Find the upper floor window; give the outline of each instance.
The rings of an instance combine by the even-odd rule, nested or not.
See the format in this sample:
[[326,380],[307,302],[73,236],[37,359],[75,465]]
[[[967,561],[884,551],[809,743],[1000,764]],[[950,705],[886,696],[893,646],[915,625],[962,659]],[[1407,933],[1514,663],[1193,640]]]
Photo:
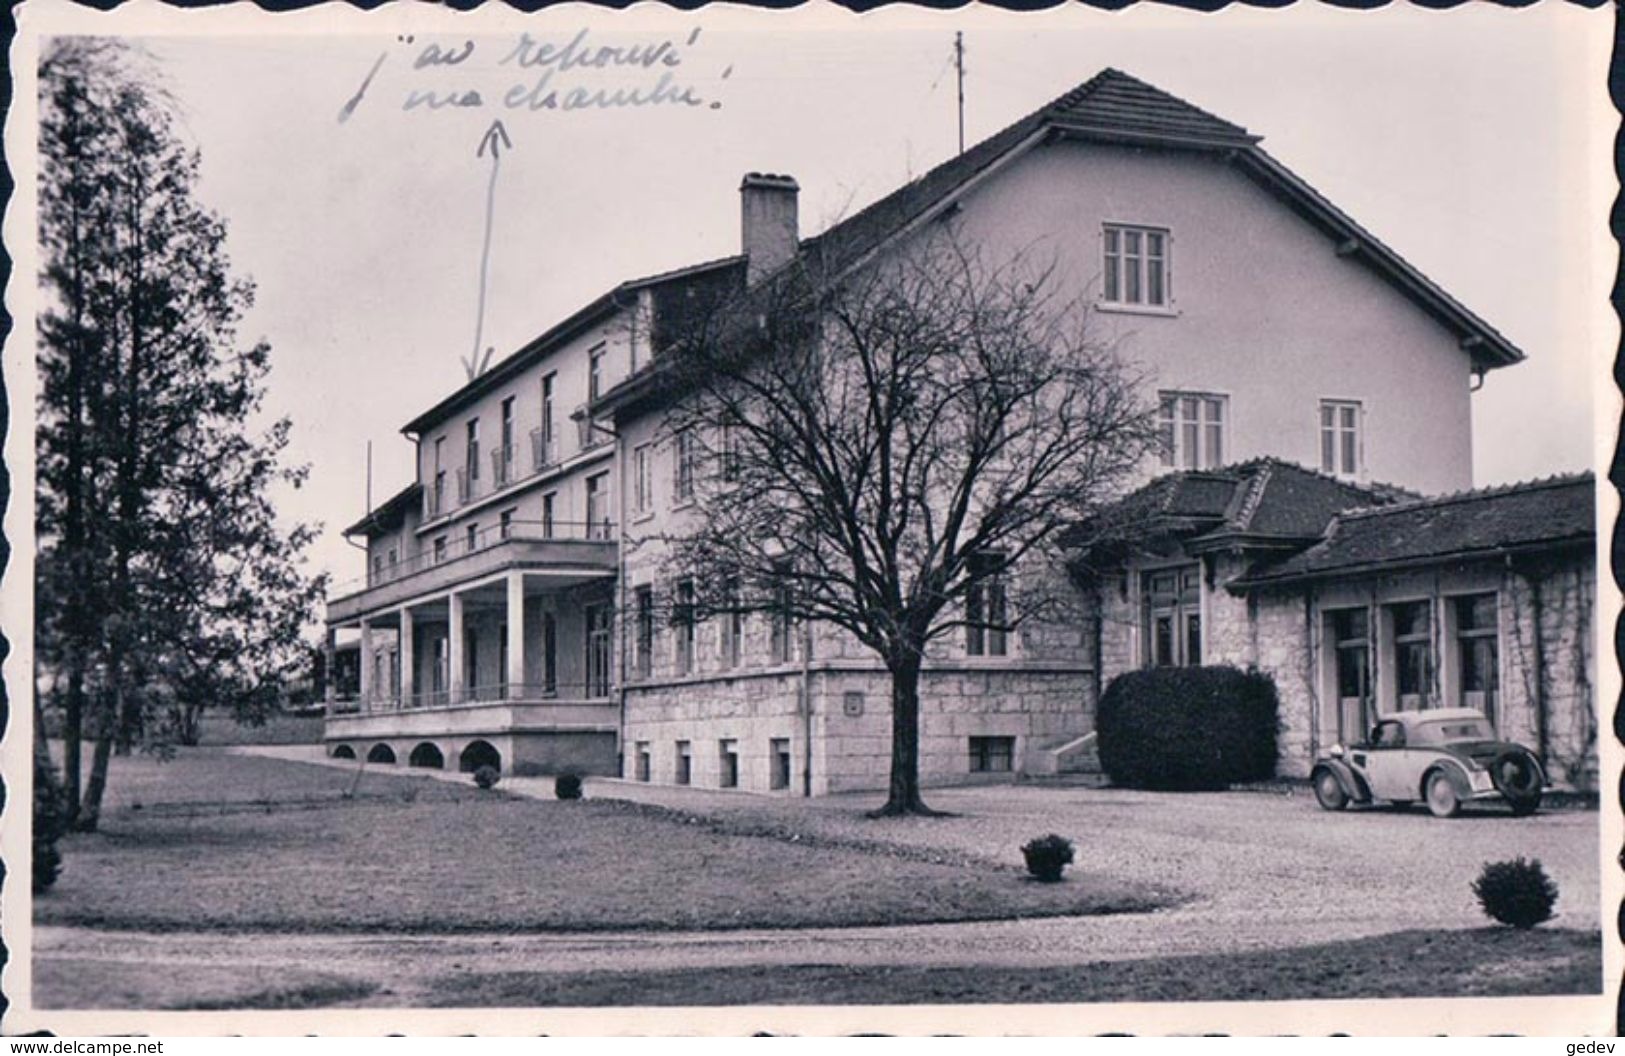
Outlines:
[[467,448],[466,467],[469,481],[475,481],[479,479],[479,419],[468,420],[466,426]]
[[590,539],[605,540],[612,538],[612,525],[609,517],[608,506],[609,493],[607,473],[601,473],[586,478],[586,537]]
[[1166,391],[1159,393],[1159,427],[1161,435],[1161,459],[1163,465],[1171,468],[1196,469],[1214,468],[1222,464],[1227,450],[1226,433],[1227,427],[1226,398],[1218,395]]
[[741,455],[739,429],[731,423],[724,423],[720,428],[719,442],[720,474],[723,481],[732,482],[739,480]]
[[787,558],[780,558],[773,563],[769,619],[770,627],[769,640],[770,660],[774,663],[787,663],[792,657],[791,633],[793,624],[792,581],[793,563]]
[[676,666],[679,673],[688,674],[693,671],[694,663],[695,628],[696,618],[695,591],[693,581],[685,579],[678,582],[675,591],[675,602],[672,612],[672,619],[676,632]]
[[437,565],[446,559],[447,547],[447,537],[443,535],[434,538],[433,549],[434,560]]
[[634,513],[641,514],[649,512],[653,509],[651,458],[652,452],[651,445],[645,444],[636,447],[633,453],[633,474],[634,486],[633,497]]
[[695,470],[695,442],[689,430],[685,429],[677,433],[675,440],[675,465],[674,498],[676,502],[685,502],[693,499]]
[[1360,448],[1361,403],[1355,401],[1322,400],[1320,404],[1321,469],[1326,473],[1342,476],[1353,476],[1359,474]]
[[979,554],[972,560],[970,572],[973,579],[967,591],[965,603],[966,653],[971,656],[1006,656],[1008,649],[1008,620],[1006,590],[1003,574],[1004,557],[999,554]]
[[637,675],[643,678],[650,677],[653,667],[654,605],[652,586],[644,585],[635,588],[635,615],[634,668]]
[[597,401],[602,391],[603,375],[603,364],[605,356],[605,349],[602,344],[589,351],[588,384],[588,402]]
[[1103,231],[1103,301],[1109,304],[1166,308],[1169,302],[1169,235],[1167,230],[1107,223]]
[[722,667],[727,668],[738,667],[741,661],[744,632],[744,613],[742,608],[739,582],[737,578],[731,578],[723,585],[722,598],[722,616],[719,645]]

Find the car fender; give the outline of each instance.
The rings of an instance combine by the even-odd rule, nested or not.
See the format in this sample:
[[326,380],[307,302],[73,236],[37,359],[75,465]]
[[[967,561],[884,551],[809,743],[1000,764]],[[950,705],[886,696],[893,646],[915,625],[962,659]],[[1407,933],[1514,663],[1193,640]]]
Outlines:
[[[1368,802],[1371,798],[1370,791],[1363,778],[1341,759],[1330,758],[1320,760],[1314,768],[1315,773],[1324,770],[1332,773],[1338,781],[1345,795],[1353,802]],[[1312,772],[1311,781],[1316,776]]]
[[1443,772],[1451,783],[1458,797],[1463,801],[1472,798],[1473,792],[1470,777],[1464,765],[1453,756],[1442,754],[1429,762],[1422,774],[1418,787],[1418,798],[1425,799],[1427,786],[1434,772]]

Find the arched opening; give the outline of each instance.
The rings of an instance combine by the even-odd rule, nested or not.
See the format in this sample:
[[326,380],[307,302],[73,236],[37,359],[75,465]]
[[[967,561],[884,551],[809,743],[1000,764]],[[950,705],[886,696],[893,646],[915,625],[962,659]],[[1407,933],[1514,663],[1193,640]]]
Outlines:
[[414,747],[410,753],[408,762],[410,767],[440,769],[444,769],[444,756],[440,749],[431,742],[423,742]]
[[490,743],[483,740],[476,740],[467,745],[460,754],[459,766],[460,772],[471,773],[483,766],[490,766],[501,772],[501,755]]
[[394,764],[397,760],[393,750],[388,744],[380,743],[374,745],[370,750],[367,757],[368,763]]
[[331,757],[337,759],[345,759],[352,760],[356,758],[356,753],[352,746],[345,744],[341,744],[334,747],[331,752]]

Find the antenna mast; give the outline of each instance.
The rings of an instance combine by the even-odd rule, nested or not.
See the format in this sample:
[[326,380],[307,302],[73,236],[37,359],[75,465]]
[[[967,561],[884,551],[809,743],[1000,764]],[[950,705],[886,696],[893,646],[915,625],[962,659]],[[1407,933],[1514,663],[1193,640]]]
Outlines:
[[964,48],[962,31],[956,31],[955,38],[955,63],[957,71],[958,93],[958,153],[963,154],[965,147],[964,113],[965,113],[964,94]]

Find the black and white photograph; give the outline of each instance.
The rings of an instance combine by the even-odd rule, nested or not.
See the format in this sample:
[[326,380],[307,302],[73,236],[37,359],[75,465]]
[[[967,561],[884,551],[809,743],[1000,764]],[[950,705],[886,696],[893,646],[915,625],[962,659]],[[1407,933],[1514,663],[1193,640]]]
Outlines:
[[1608,553],[1620,502],[1607,479],[1617,425],[1613,138],[1620,122],[1606,91],[1615,15],[1607,6],[1127,9],[628,7],[180,8],[30,0],[19,8],[5,149],[17,186],[5,218],[10,563],[5,568],[4,1030],[9,1034],[1281,1034],[1613,1034],[1621,971],[1617,592]]

